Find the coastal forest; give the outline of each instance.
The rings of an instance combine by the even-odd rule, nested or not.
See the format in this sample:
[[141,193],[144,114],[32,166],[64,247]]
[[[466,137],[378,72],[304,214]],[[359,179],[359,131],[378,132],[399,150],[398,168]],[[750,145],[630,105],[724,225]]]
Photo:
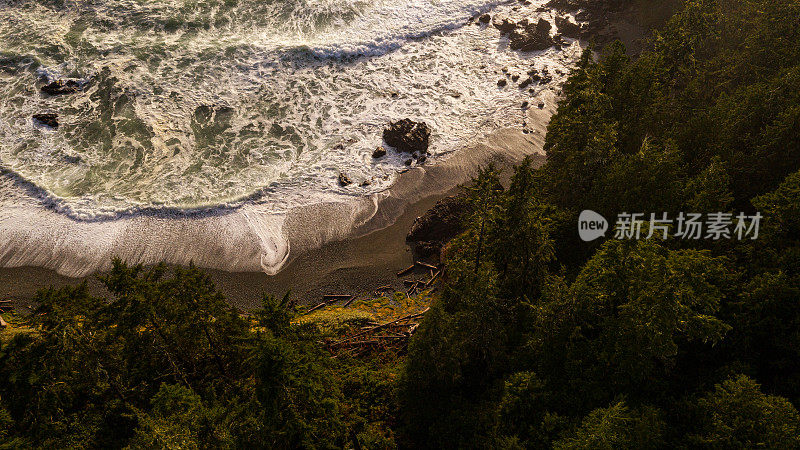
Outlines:
[[[650,36],[645,50],[632,55],[618,42],[588,48],[567,81],[546,135],[547,162],[537,170],[529,159],[510,170],[487,166],[462,191],[468,208],[461,233],[443,248],[443,271],[427,311],[406,347],[355,355],[333,355],[319,342],[347,331],[350,321],[325,326],[301,319],[309,307],[295,304],[291,297],[264,297],[261,308],[244,315],[234,309],[199,268],[131,267],[119,261],[101,278],[108,295],[95,297],[85,285],[40,291],[31,314],[13,319],[21,326],[0,333],[0,448],[642,448],[800,448],[800,36],[800,0],[687,0]],[[578,213],[589,208],[610,220],[627,213],[648,213],[761,214],[763,218],[757,239],[616,239],[611,229],[604,238],[584,243],[576,233]],[[613,9],[634,1],[608,0]]]

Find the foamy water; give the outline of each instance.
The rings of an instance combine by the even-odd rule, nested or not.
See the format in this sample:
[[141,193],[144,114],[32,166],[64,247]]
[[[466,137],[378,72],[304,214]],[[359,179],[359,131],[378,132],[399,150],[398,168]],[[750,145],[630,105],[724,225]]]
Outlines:
[[[81,239],[113,240],[112,230],[126,228],[113,221],[192,214],[220,217],[236,210],[256,248],[261,248],[260,267],[269,272],[279,269],[290,248],[278,217],[299,206],[352,201],[367,205],[365,211],[350,212],[345,228],[376,212],[370,208],[405,168],[404,158],[391,152],[388,157],[375,161],[370,154],[381,142],[381,131],[389,121],[407,117],[427,122],[433,130],[430,165],[438,162],[495,128],[519,125],[524,119],[519,104],[560,83],[580,52],[579,45],[532,54],[511,52],[497,30],[468,23],[480,11],[512,17],[553,18],[551,12],[536,12],[543,0],[527,6],[482,0],[327,0],[93,1],[7,1],[0,3],[0,171],[6,180],[0,187],[0,237],[5,238],[0,265],[32,263],[20,254],[37,236],[39,212],[11,207],[24,202],[27,208],[40,207],[68,219],[64,226],[81,228]],[[533,85],[534,93],[511,84],[503,90],[496,85],[503,67],[524,77],[530,68],[547,68],[554,79],[552,85]],[[64,77],[86,79],[84,91],[52,98],[39,92],[42,82]],[[182,258],[171,254],[168,241],[162,249],[141,251],[140,261]],[[32,120],[32,114],[57,112],[61,126],[52,130]],[[343,188],[336,183],[339,172],[347,173],[354,183]],[[347,234],[345,229],[322,233],[319,241]],[[42,245],[66,246],[45,238]],[[65,251],[73,256],[84,249]]]

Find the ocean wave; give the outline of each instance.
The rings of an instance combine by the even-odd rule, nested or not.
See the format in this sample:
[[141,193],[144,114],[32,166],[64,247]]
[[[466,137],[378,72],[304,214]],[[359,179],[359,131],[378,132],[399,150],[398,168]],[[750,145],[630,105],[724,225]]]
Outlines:
[[[518,106],[555,87],[581,52],[579,46],[525,55],[507,50],[494,27],[467,25],[473,15],[491,10],[493,14],[536,16],[543,0],[528,6],[482,0],[428,2],[387,0],[357,6],[359,12],[334,19],[324,9],[351,8],[324,1],[301,20],[308,25],[322,17],[332,20],[306,33],[306,25],[277,32],[243,19],[220,34],[217,26],[139,34],[98,24],[130,17],[113,18],[114,10],[100,11],[98,22],[83,21],[82,10],[98,4],[122,7],[127,3],[77,3],[45,21],[34,3],[26,3],[22,14],[7,17],[14,7],[0,11],[0,37],[9,44],[0,58],[0,182],[14,193],[0,192],[0,220],[15,237],[0,252],[0,265],[28,262],[22,252],[37,235],[42,216],[80,232],[81,239],[140,224],[150,230],[163,226],[196,238],[222,233],[244,233],[244,238],[225,237],[226,242],[252,239],[239,270],[277,271],[285,263],[289,249],[312,233],[315,237],[298,248],[341,238],[376,217],[393,216],[391,211],[378,212],[378,199],[395,192],[395,183],[407,168],[405,156],[392,152],[377,161],[371,156],[387,123],[405,117],[427,122],[433,130],[429,160],[424,167],[411,166],[412,172],[435,170],[457,151],[493,129],[525,124],[525,112]],[[504,71],[523,74],[532,69],[551,69],[553,85],[499,88],[496,81]],[[87,80],[78,94],[45,97],[38,92],[43,82],[64,77]],[[293,234],[283,229],[283,218],[316,205],[329,205],[327,216],[305,216],[311,229]],[[56,235],[49,237],[61,250],[59,262],[78,272],[88,269],[68,261],[82,244],[70,237],[70,250]],[[145,4],[136,19],[161,21],[167,0]],[[143,257],[133,241],[125,243],[126,252],[143,261],[167,257],[164,241],[153,245],[160,251]],[[30,117],[42,111],[59,114],[58,129],[36,125]],[[5,195],[25,197],[25,217]],[[345,172],[355,183],[341,187],[336,179]],[[193,248],[207,263],[215,261],[203,248]],[[37,259],[46,257],[43,243],[33,251]],[[189,256],[175,254],[172,261],[180,263]],[[236,260],[233,248],[225,250],[227,258]],[[104,239],[104,251],[117,246]],[[31,264],[56,264],[38,259]],[[202,232],[190,228],[205,224]]]

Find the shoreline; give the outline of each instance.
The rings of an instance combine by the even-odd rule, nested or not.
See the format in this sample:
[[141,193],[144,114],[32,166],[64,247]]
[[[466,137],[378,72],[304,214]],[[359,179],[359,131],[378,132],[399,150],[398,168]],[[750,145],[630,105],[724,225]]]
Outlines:
[[[479,168],[491,162],[501,167],[510,167],[526,156],[536,154],[540,165],[545,159],[542,149],[547,125],[557,106],[556,87],[543,91],[537,99],[545,103],[544,109],[531,108],[526,112],[527,135],[517,128],[503,128],[491,132],[473,145],[457,151],[450,157],[434,165],[411,169],[400,175],[390,189],[372,196],[356,199],[353,203],[323,204],[304,207],[286,217],[282,231],[292,247],[280,270],[272,274],[257,270],[251,262],[265,257],[252,244],[259,236],[251,236],[250,248],[227,246],[203,238],[203,234],[225,238],[234,235],[234,230],[224,228],[216,230],[205,222],[216,218],[186,219],[164,219],[142,218],[144,229],[137,230],[141,236],[151,229],[149,245],[144,248],[129,247],[130,239],[122,239],[124,247],[107,249],[109,256],[102,267],[77,276],[61,274],[52,268],[75,250],[55,259],[55,250],[34,252],[27,257],[46,264],[19,264],[15,267],[0,267],[0,279],[4,280],[0,298],[15,298],[21,306],[28,304],[37,290],[51,286],[75,285],[86,279],[91,292],[100,294],[103,288],[94,275],[106,271],[115,250],[136,250],[132,255],[140,259],[122,258],[136,264],[157,254],[168,265],[185,266],[191,260],[209,274],[230,303],[242,309],[258,308],[263,293],[282,295],[291,288],[295,300],[309,304],[325,293],[353,293],[370,292],[375,286],[399,283],[395,273],[410,264],[413,258],[404,238],[415,218],[423,214],[440,199],[454,192],[459,185],[469,181]],[[12,253],[0,253],[0,262],[6,265],[32,243],[23,241],[23,248]],[[173,246],[169,238],[181,232],[191,233],[196,239],[183,239],[183,247]],[[219,262],[228,262],[250,270],[224,270],[219,267]],[[69,266],[85,271],[86,258],[77,257]],[[181,260],[175,257],[182,250],[204,257]],[[316,227],[320,221],[339,224],[339,227]],[[61,237],[59,244],[69,243],[71,239]],[[191,240],[198,245],[185,245]],[[168,256],[167,248],[175,252]]]
[[[415,167],[399,175],[391,187],[382,192],[352,199],[299,207],[284,217],[271,212],[267,205],[251,205],[219,214],[199,215],[195,217],[142,216],[95,223],[77,221],[36,204],[36,200],[17,191],[11,198],[0,201],[0,210],[12,211],[0,217],[0,280],[0,298],[16,298],[24,305],[40,288],[73,284],[86,280],[91,290],[101,294],[102,287],[94,275],[109,269],[112,257],[117,256],[132,264],[141,263],[148,265],[161,261],[173,266],[186,266],[191,261],[208,273],[232,304],[245,308],[258,306],[262,292],[282,296],[290,287],[299,301],[312,302],[324,293],[336,291],[363,292],[380,285],[396,283],[395,272],[408,266],[412,257],[404,239],[413,220],[471,178],[477,169],[492,161],[502,167],[513,166],[528,154],[541,154],[538,165],[546,160],[542,150],[547,124],[557,108],[557,85],[551,85],[529,101],[531,105],[543,100],[545,109],[527,109],[524,124],[531,133],[523,134],[519,128],[498,128],[476,139],[480,141],[457,150],[432,166]],[[604,30],[592,32],[607,37],[612,34],[632,46],[641,45],[642,29],[646,23],[660,19],[651,17],[635,9],[613,13],[611,20],[592,17]],[[13,185],[13,180],[0,178],[0,190]],[[321,222],[336,226],[319,227]]]

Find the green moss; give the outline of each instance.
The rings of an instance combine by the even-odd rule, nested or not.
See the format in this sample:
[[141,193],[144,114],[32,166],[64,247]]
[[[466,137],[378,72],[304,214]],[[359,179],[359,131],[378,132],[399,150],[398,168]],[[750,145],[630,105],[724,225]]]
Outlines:
[[297,322],[306,324],[311,323],[316,324],[320,332],[324,334],[333,333],[339,333],[347,330],[365,325],[367,323],[375,320],[374,316],[368,312],[358,309],[335,307],[326,307],[299,318]]

